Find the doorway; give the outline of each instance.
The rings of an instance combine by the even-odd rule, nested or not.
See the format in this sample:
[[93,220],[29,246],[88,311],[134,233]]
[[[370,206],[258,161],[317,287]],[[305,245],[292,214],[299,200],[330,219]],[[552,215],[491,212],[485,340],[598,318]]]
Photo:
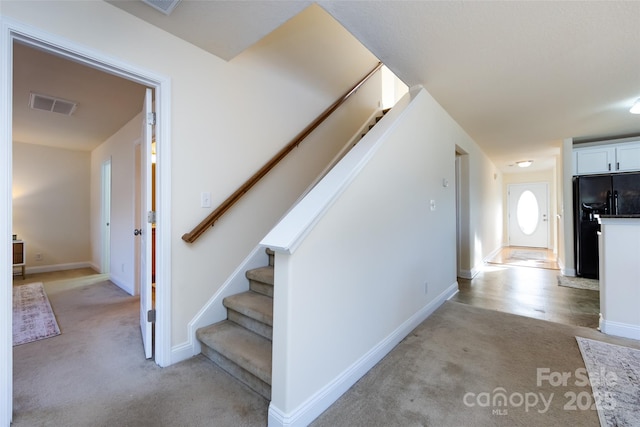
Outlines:
[[469,156],[465,151],[456,146],[455,157],[455,189],[456,211],[456,259],[457,277],[469,279],[473,278],[474,274],[472,263],[469,227],[470,222],[469,215],[470,210],[469,201]]
[[[54,54],[59,56],[138,83],[154,89],[156,96],[156,113],[159,125],[156,132],[156,140],[164,155],[157,160],[157,170],[159,175],[157,193],[159,211],[166,207],[168,213],[170,205],[170,159],[168,155],[169,116],[169,99],[161,95],[169,92],[170,79],[130,64],[119,61],[104,53],[81,47],[72,42],[53,37],[34,28],[15,22],[7,22],[3,25],[0,40],[0,54],[4,68],[0,75],[0,115],[2,122],[0,137],[0,169],[5,171],[0,178],[0,227],[7,239],[11,234],[12,222],[11,213],[13,208],[11,183],[12,167],[12,143],[13,139],[12,106],[13,64],[12,49],[13,43],[17,41]],[[169,241],[161,237],[170,235],[170,225],[167,214],[167,221],[157,223],[159,255],[158,260],[160,267],[156,273],[157,292],[156,297],[157,314],[155,328],[157,332],[155,358],[156,363],[161,366],[168,366],[171,362],[171,336],[168,311],[171,293],[169,277],[170,259]],[[11,320],[12,313],[11,300],[11,266],[2,265],[0,269],[2,280],[0,284],[5,297],[0,305],[0,316],[3,320],[4,327],[0,329],[0,361],[0,384],[4,384],[0,394],[0,419],[4,422],[10,422],[11,418],[13,396],[11,387],[13,374]],[[8,242],[0,247],[0,253],[5,253],[11,246]]]
[[548,182],[536,183],[509,184],[507,188],[508,212],[508,236],[509,246],[548,248],[549,244]]

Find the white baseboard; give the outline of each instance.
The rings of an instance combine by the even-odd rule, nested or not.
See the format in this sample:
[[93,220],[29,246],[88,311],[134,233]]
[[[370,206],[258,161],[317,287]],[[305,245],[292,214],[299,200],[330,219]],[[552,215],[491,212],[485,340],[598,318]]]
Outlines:
[[228,278],[224,283],[200,310],[188,324],[188,341],[172,347],[171,352],[171,359],[172,363],[176,363],[180,361],[185,360],[201,352],[200,342],[196,339],[196,333],[197,329],[227,319],[227,312],[222,302],[225,297],[249,290],[249,282],[245,275],[246,271],[255,268],[263,267],[268,265],[268,257],[263,246],[258,245],[253,250]]
[[135,292],[133,288],[133,284],[129,282],[128,284],[126,280],[126,279],[119,277],[116,275],[110,274],[109,276],[109,280],[124,291],[128,293],[130,295],[135,295]]
[[193,346],[192,342],[189,341],[173,347],[172,346],[171,351],[169,365],[170,365],[189,359],[199,353],[194,353]]
[[268,426],[273,427],[277,426],[288,427],[306,426],[316,418],[330,406],[355,383],[370,370],[403,339],[448,299],[458,291],[457,281],[449,287],[428,304],[408,319],[394,331],[332,381],[292,411],[285,413],[271,402],[269,406]]
[[629,338],[637,340],[640,340],[640,325],[636,325],[604,320],[602,317],[600,320],[600,329],[603,333],[620,337]]
[[460,270],[457,274],[458,277],[471,280],[475,277],[479,271],[478,269],[474,268],[471,270]]
[[[480,266],[475,266],[468,270],[463,269],[457,272],[458,277],[470,280],[474,278],[483,268]],[[494,250],[485,257],[483,259],[483,265],[487,263],[494,258],[503,250],[504,246],[500,246]]]
[[88,261],[82,262],[59,264],[42,266],[28,267],[25,270],[27,274],[32,274],[49,272],[69,270],[73,269],[86,268],[91,268],[95,269],[92,263]]
[[490,262],[490,260],[494,259],[505,247],[506,246],[501,246],[497,248],[496,248],[485,257],[483,258],[483,262],[486,263]]

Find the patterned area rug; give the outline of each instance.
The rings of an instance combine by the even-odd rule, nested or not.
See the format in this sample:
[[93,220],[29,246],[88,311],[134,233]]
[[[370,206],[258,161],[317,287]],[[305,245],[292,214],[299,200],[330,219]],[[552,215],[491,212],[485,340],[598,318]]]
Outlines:
[[558,275],[558,285],[561,286],[581,289],[585,289],[599,291],[599,280],[580,277]]
[[640,426],[640,378],[640,350],[601,342],[580,337],[576,337],[580,349],[587,369],[590,383],[592,387],[594,400],[599,417],[601,426],[608,427]]
[[41,282],[34,283],[13,287],[13,345],[15,346],[50,337],[55,336],[60,334],[60,330],[52,310],[50,303]]

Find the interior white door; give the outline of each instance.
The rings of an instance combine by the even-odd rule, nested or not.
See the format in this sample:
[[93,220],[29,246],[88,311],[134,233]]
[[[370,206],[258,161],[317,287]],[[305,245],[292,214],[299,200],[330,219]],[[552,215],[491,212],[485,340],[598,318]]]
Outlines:
[[509,246],[515,246],[548,248],[549,239],[548,187],[548,183],[526,183],[524,184],[512,184],[508,185],[508,220]]
[[110,265],[111,259],[110,255],[111,247],[110,241],[111,205],[111,158],[102,164],[102,257],[101,274],[108,274],[110,271]]
[[149,217],[152,210],[151,171],[151,146],[153,130],[152,107],[152,90],[147,88],[145,96],[142,129],[141,154],[140,158],[141,164],[141,208],[140,229],[136,230],[140,240],[140,322],[144,349],[146,358],[151,358],[153,353],[152,342],[152,322],[149,314],[153,308],[151,272],[151,230],[152,224]]

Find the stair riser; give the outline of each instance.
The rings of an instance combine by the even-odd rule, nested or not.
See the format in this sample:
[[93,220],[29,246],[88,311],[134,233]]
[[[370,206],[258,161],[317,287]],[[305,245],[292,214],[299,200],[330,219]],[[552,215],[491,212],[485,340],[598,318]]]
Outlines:
[[227,318],[232,321],[267,339],[272,340],[272,327],[264,323],[257,320],[244,315],[232,309],[227,308]]
[[236,364],[216,351],[203,344],[202,347],[202,354],[228,373],[243,383],[266,399],[271,400],[271,386]]
[[274,293],[274,289],[272,285],[249,279],[250,285],[250,290],[259,293],[263,295],[268,296],[273,298]]

